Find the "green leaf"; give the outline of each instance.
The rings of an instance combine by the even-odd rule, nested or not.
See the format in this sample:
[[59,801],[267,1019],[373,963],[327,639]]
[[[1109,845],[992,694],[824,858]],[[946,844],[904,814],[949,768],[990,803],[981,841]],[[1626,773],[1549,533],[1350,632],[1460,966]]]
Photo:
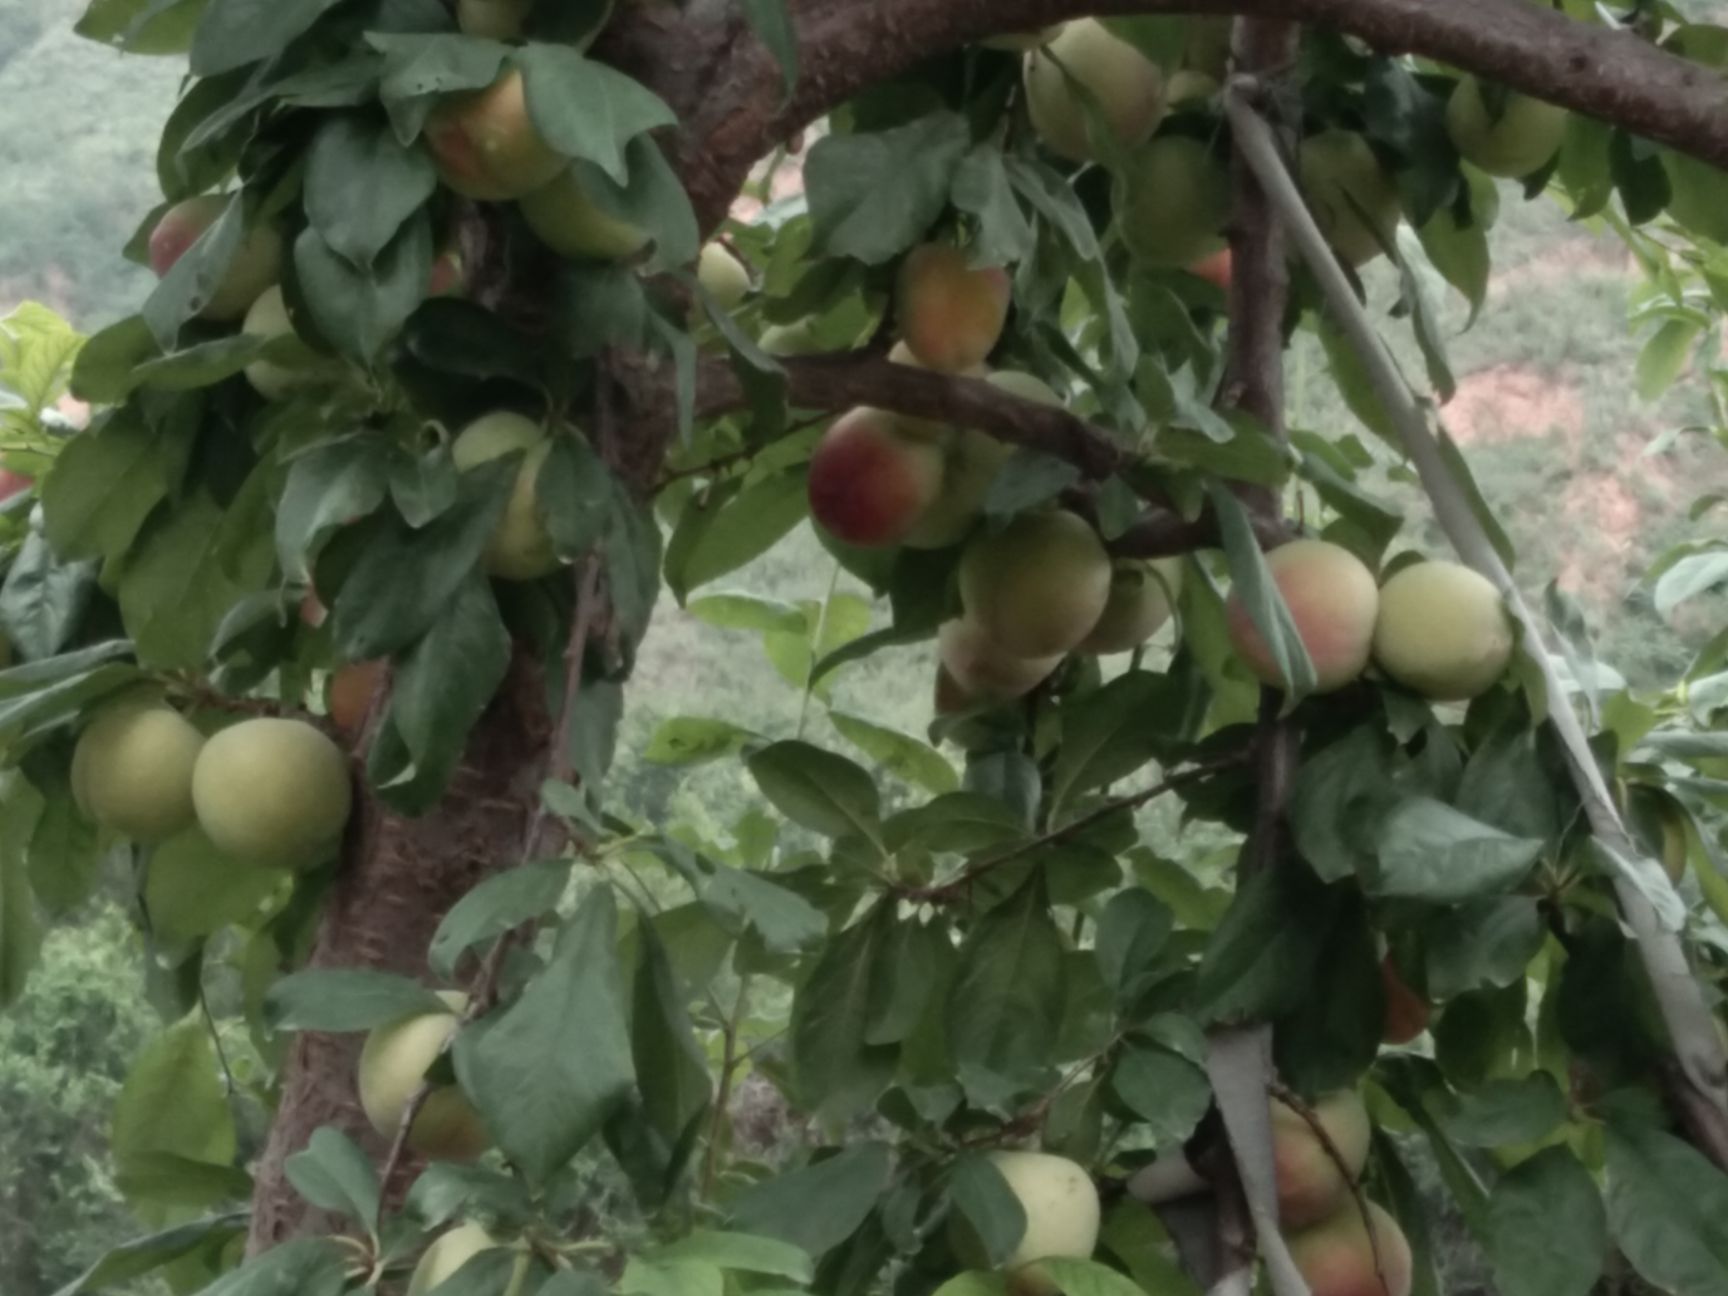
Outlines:
[[941,796],[925,804],[894,816],[885,826],[886,842],[896,852],[911,845],[934,852],[970,853],[985,848],[1025,840],[1026,828],[1021,816],[998,799],[968,791],[960,791]]
[[607,579],[615,628],[623,644],[632,650],[646,632],[660,590],[661,534],[652,512],[629,494],[623,484],[614,479],[613,501],[604,543]]
[[1682,604],[1720,585],[1728,584],[1728,549],[1685,556],[1663,573],[1655,588],[1654,600],[1658,614],[1667,619]]
[[614,490],[609,472],[583,437],[563,435],[555,437],[536,478],[536,499],[542,519],[558,556],[570,562],[589,552],[604,536]]
[[827,920],[821,912],[795,892],[754,871],[718,867],[701,891],[702,902],[723,927],[737,937],[752,929],[771,951],[782,953],[796,952],[822,936],[827,930]]
[[787,0],[743,0],[742,6],[746,19],[757,36],[773,55],[782,72],[788,96],[793,91],[799,75],[799,64],[796,33],[787,5]]
[[805,179],[814,232],[814,249],[819,255],[851,257],[872,266],[888,262],[920,240],[946,205],[957,168],[970,147],[970,133],[963,116],[939,110],[902,127],[874,133],[829,135],[812,147],[805,166]]
[[1489,1228],[1485,1246],[1494,1269],[1498,1290],[1506,1296],[1588,1296],[1602,1275],[1607,1246],[1607,1219],[1601,1196],[1591,1175],[1567,1147],[1546,1147],[1502,1176],[1490,1193],[1488,1208]]
[[265,1019],[276,1031],[361,1032],[422,1014],[449,1014],[449,1006],[429,989],[411,978],[377,971],[354,969],[307,969],[285,977],[271,987],[264,1006]]
[[78,35],[134,54],[149,55],[184,54],[188,50],[196,24],[209,0],[93,0],[73,29]]
[[1276,1018],[1301,1006],[1311,984],[1325,933],[1331,925],[1333,899],[1307,871],[1281,868],[1258,871],[1241,885],[1219,925],[1209,938],[1194,988],[1195,1007],[1210,1020],[1229,1021]]
[[425,149],[405,147],[382,120],[365,113],[327,114],[312,141],[306,160],[304,199],[307,218],[330,249],[358,268],[367,268],[395,237],[405,222],[429,199],[437,186],[437,175]]
[[524,863],[487,878],[462,897],[441,921],[429,948],[429,966],[441,977],[453,980],[461,954],[530,920],[554,911],[571,882],[570,861],[556,859]]
[[1237,496],[1216,482],[1208,482],[1208,496],[1218,516],[1232,584],[1232,596],[1246,612],[1266,646],[1269,655],[1293,702],[1310,695],[1317,683],[1315,669],[1291,613],[1271,575],[1244,508]]
[[791,1022],[791,1052],[801,1102],[826,1120],[843,1121],[870,1107],[891,1080],[899,1050],[869,1043],[866,1039],[871,1019],[873,983],[885,974],[887,958],[894,945],[896,926],[893,902],[885,902],[829,943],[794,999]]
[[1080,481],[1080,471],[1075,465],[1040,450],[1021,448],[1014,451],[991,482],[984,503],[984,512],[991,517],[1007,517],[1036,508],[1055,499]]
[[18,813],[17,790],[23,779],[15,773],[0,773],[0,1009],[8,1008],[20,998],[40,954],[42,933],[26,871],[25,846],[30,836],[31,822]]
[[1482,900],[1436,913],[1425,929],[1427,987],[1436,1000],[1448,1000],[1461,993],[1485,987],[1503,988],[1521,980],[1547,935],[1538,902],[1532,897],[1513,895]]
[[46,535],[60,555],[69,559],[115,559],[128,552],[150,512],[180,483],[191,446],[190,430],[166,419],[147,419],[138,407],[129,405],[98,421],[86,432],[66,443],[42,489]]
[[975,217],[976,230],[969,253],[978,265],[1015,265],[1029,255],[1035,246],[1035,234],[1014,196],[1001,148],[991,141],[975,145],[961,161],[953,177],[951,197],[954,207]]
[[191,44],[190,58],[192,74],[203,77],[213,76],[275,54],[308,29],[338,0],[209,0]]
[[741,1233],[698,1230],[685,1237],[651,1252],[653,1259],[705,1263],[721,1269],[784,1278],[797,1283],[809,1283],[813,1277],[811,1258],[805,1251],[777,1239]]
[[572,48],[534,42],[511,55],[525,77],[527,105],[536,130],[552,148],[568,157],[592,161],[620,184],[627,179],[624,147],[629,141],[647,131],[676,124],[676,115],[661,99],[641,83],[607,65],[587,58]]
[[1566,1119],[1566,1101],[1552,1075],[1538,1070],[1524,1077],[1490,1079],[1479,1087],[1459,1094],[1458,1108],[1443,1119],[1444,1128],[1455,1142],[1471,1147],[1490,1148],[1538,1142]]
[[[1467,327],[1475,322],[1485,301],[1492,269],[1486,227],[1480,216],[1483,204],[1477,203],[1469,223],[1461,222],[1455,206],[1443,206],[1419,229],[1422,244],[1434,266],[1465,298],[1471,309]],[[1491,187],[1491,182],[1471,176],[1471,184]]]
[[133,1065],[114,1104],[111,1137],[117,1177],[126,1191],[128,1174],[139,1173],[138,1188],[155,1189],[151,1196],[164,1197],[161,1183],[151,1183],[151,1158],[165,1156],[192,1162],[197,1167],[231,1170],[236,1150],[236,1133],[223,1091],[220,1069],[210,1035],[201,1016],[196,1013],[172,1026],[146,1046]]
[[949,1191],[952,1202],[982,1249],[983,1256],[993,1265],[1000,1265],[1010,1257],[1025,1236],[1028,1224],[1026,1209],[1000,1171],[988,1157],[973,1153],[963,1155],[950,1170]]
[[797,1247],[818,1259],[853,1236],[861,1228],[889,1184],[894,1162],[887,1146],[874,1143],[858,1143],[815,1163],[762,1182],[742,1192],[732,1203],[730,1222],[736,1230],[778,1239]]
[[194,826],[158,846],[150,853],[142,898],[154,939],[168,948],[186,947],[232,923],[242,923],[257,914],[265,902],[288,887],[287,876],[282,872],[241,863],[218,851],[202,831]]
[[1159,972],[1158,961],[1174,928],[1174,914],[1168,906],[1148,891],[1129,888],[1112,897],[1097,921],[1095,952],[1104,980],[1124,1007],[1131,1005],[1156,981]]
[[51,657],[66,647],[77,630],[96,590],[96,564],[67,562],[60,559],[41,531],[33,525],[14,557],[0,589],[0,631],[19,656],[31,661]]
[[320,1209],[348,1214],[370,1232],[376,1227],[379,1218],[380,1186],[371,1160],[352,1140],[335,1128],[326,1126],[314,1131],[305,1149],[289,1157],[284,1164],[286,1174],[302,1197]]
[[0,320],[0,388],[20,402],[0,401],[0,429],[16,436],[36,437],[44,434],[40,416],[65,394],[73,367],[85,338],[55,312],[35,302],[23,302]]
[[1606,1129],[1607,1211],[1612,1238],[1638,1273],[1661,1290],[1698,1296],[1728,1292],[1728,1176],[1686,1143],[1666,1132],[1627,1121],[1611,1121]]
[[1137,1285],[1121,1274],[1095,1261],[1071,1258],[1050,1258],[1040,1262],[1040,1268],[1065,1296],[1146,1296]]
[[323,541],[337,530],[373,513],[384,501],[388,476],[387,443],[377,435],[362,433],[317,446],[292,459],[275,515],[275,548],[285,576],[292,581],[305,582],[311,579],[312,561]]
[[[668,1149],[677,1147],[692,1123],[709,1107],[713,1095],[706,1055],[697,1040],[664,943],[654,925],[645,922],[638,925],[638,956],[632,983],[631,1042],[635,1070],[641,1090],[642,1116]],[[711,1255],[700,1257],[718,1263]]]
[[935,748],[913,737],[857,716],[830,710],[829,718],[841,735],[884,768],[898,777],[935,795],[957,791],[959,785],[959,775],[952,765]]
[[532,1183],[544,1183],[590,1141],[610,1113],[629,1099],[635,1076],[616,952],[616,908],[610,888],[597,888],[560,934],[551,962],[529,982],[516,1002],[458,1035],[454,1051],[457,1077],[485,1119],[500,1148]]
[[718,1267],[699,1262],[673,1260],[663,1261],[640,1257],[630,1257],[616,1289],[624,1296],[725,1296],[725,1276]]
[[396,338],[408,318],[424,299],[435,253],[431,220],[423,207],[408,218],[385,248],[364,267],[355,266],[328,244],[318,229],[309,225],[294,242],[293,258],[304,300],[317,330],[343,357],[370,368],[383,349]]
[[1116,1097],[1140,1118],[1141,1126],[1160,1149],[1174,1148],[1190,1137],[1213,1102],[1211,1087],[1205,1069],[1193,1057],[1156,1040],[1135,1037],[1120,1054],[1110,1072],[1110,1085]]
[[641,759],[649,763],[674,767],[694,765],[732,755],[759,739],[757,734],[727,721],[695,717],[675,717],[661,723],[651,737]]
[[1061,937],[1053,922],[1041,873],[1033,874],[1014,897],[988,912],[966,937],[946,1008],[947,1035],[960,1082],[977,1103],[988,1105],[1003,1102],[1036,1083],[1049,1066],[1063,1015],[1066,976]]
[[347,1286],[347,1267],[352,1250],[332,1238],[301,1238],[284,1243],[255,1257],[200,1292],[198,1296],[279,1296],[290,1291],[296,1296],[341,1296]]
[[[39,905],[53,918],[63,917],[88,900],[100,880],[103,854],[96,826],[82,814],[69,787],[55,789],[43,804],[28,841],[29,880]],[[29,813],[23,805],[5,804],[5,813]]]
[[802,466],[768,476],[729,496],[720,492],[698,493],[685,506],[666,549],[666,581],[675,598],[683,602],[692,590],[737,570],[768,551],[808,516],[806,472]]
[[880,839],[879,792],[868,774],[853,762],[800,741],[782,741],[750,756],[747,765],[761,792],[787,819],[826,836],[839,838],[856,832],[871,840]]
[[1129,776],[1161,753],[1171,750],[1163,717],[1178,713],[1179,702],[1170,678],[1143,671],[1129,671],[1099,689],[1062,706],[1063,741],[1056,757],[1050,794],[1053,807],[1067,808],[1078,794]]
[[222,1247],[246,1234],[247,1216],[244,1212],[234,1212],[177,1225],[157,1233],[134,1239],[111,1248],[77,1277],[55,1291],[52,1296],[82,1296],[114,1288],[162,1268],[183,1257],[210,1247]]
[[1384,898],[1413,899],[1442,904],[1454,904],[1513,889],[1527,875],[1543,850],[1543,841],[1509,835],[1432,799],[1413,796],[1393,807],[1378,832],[1378,866],[1365,885],[1370,894]]
[[1290,817],[1299,854],[1323,881],[1336,882],[1372,866],[1376,845],[1374,833],[1395,793],[1389,774],[1390,751],[1384,735],[1374,727],[1360,726],[1303,762],[1297,776]]

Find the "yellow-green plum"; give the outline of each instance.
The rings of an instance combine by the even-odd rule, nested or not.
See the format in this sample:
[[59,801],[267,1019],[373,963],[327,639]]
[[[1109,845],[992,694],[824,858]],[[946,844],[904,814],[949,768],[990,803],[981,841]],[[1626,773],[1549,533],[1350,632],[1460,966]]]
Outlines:
[[471,1222],[466,1222],[444,1232],[428,1246],[413,1270],[406,1296],[427,1296],[464,1266],[470,1260],[483,1252],[497,1248],[499,1244],[481,1225]]
[[458,26],[464,35],[493,40],[515,40],[521,36],[526,18],[535,0],[458,0],[457,7]]
[[1115,562],[1108,602],[1103,613],[1078,650],[1087,654],[1102,655],[1131,651],[1145,643],[1167,622],[1171,614],[1173,598],[1181,592],[1182,562],[1178,557],[1148,561],[1124,559]]
[[[329,363],[311,359],[306,363],[290,365],[269,359],[259,359],[246,366],[245,375],[252,387],[268,401],[285,401],[299,391],[329,384],[335,376],[335,370]],[[278,284],[267,289],[247,312],[242,327],[243,333],[271,339],[294,335],[295,331],[281,288]]]
[[703,245],[698,264],[698,282],[719,307],[728,311],[736,309],[748,295],[751,286],[749,272],[739,259],[723,245],[716,241]]
[[987,38],[980,43],[985,47],[1004,51],[1025,53],[1042,48],[1050,43],[1060,32],[1064,24],[1058,23],[1032,32],[1014,33]]
[[102,710],[81,734],[73,755],[74,794],[92,820],[142,844],[159,843],[189,826],[194,821],[193,790],[194,768],[205,743],[204,735],[173,709],[161,704],[122,700]]
[[1001,702],[1024,696],[1051,675],[1063,660],[1061,655],[1036,658],[1020,658],[1004,652],[990,635],[963,617],[945,622],[939,630],[938,641],[941,668],[967,702]]
[[1120,233],[1130,250],[1142,260],[1156,266],[1183,267],[1217,249],[1230,208],[1229,174],[1203,142],[1188,136],[1166,134],[1155,139],[1135,154],[1120,193],[1117,210]]
[[1314,1296],[1410,1296],[1413,1272],[1412,1257],[1407,1238],[1395,1220],[1378,1203],[1366,1203],[1367,1216],[1372,1222],[1372,1238],[1362,1213],[1352,1200],[1327,1221],[1286,1236],[1291,1256]]
[[1465,77],[1458,83],[1448,103],[1447,122],[1449,135],[1463,158],[1493,176],[1516,179],[1534,174],[1550,161],[1563,143],[1568,115],[1564,109],[1533,97],[1507,90],[1496,114],[1477,77]]
[[1069,22],[1046,48],[1027,54],[1023,74],[1028,108],[1035,131],[1051,150],[1074,161],[1098,160],[1088,130],[1088,109],[1069,83],[1069,76],[1090,92],[1109,131],[1125,149],[1147,141],[1165,112],[1165,88],[1162,70],[1132,45],[1116,37],[1096,18]]
[[[1374,637],[1380,595],[1372,572],[1346,548],[1324,541],[1304,538],[1282,546],[1266,556],[1266,565],[1290,613],[1317,675],[1316,693],[1334,692],[1358,678],[1367,666]],[[1237,654],[1258,678],[1274,687],[1288,688],[1266,643],[1236,592],[1227,604],[1228,629]]]
[[621,260],[634,256],[646,246],[649,236],[639,227],[606,213],[585,193],[572,170],[565,169],[548,184],[523,197],[517,205],[531,229],[549,248],[570,259]]
[[[198,821],[217,848],[239,861],[267,867],[300,868],[315,866],[329,857],[336,847],[352,807],[352,789],[347,757],[325,734],[304,721],[281,718],[258,718],[242,721],[212,736],[203,746],[192,773],[192,797]],[[95,787],[94,772],[87,771],[87,783]]]
[[1076,648],[1095,627],[1109,600],[1113,565],[1098,536],[1088,524],[1070,511],[1053,510],[1018,515],[1001,531],[974,539],[963,553],[959,575],[961,597],[967,616],[1009,655],[1028,658],[1059,656]]
[[1206,101],[1218,95],[1222,86],[1217,78],[1205,72],[1192,69],[1182,69],[1169,78],[1166,97],[1168,104],[1173,108],[1181,105]]
[[828,428],[814,450],[809,466],[808,493],[811,515],[819,525],[841,542],[866,548],[889,547],[902,543],[939,496],[945,475],[943,447],[921,430],[911,430],[891,415],[867,406],[852,410]]
[[495,411],[472,422],[458,436],[452,446],[452,457],[458,471],[466,471],[508,454],[524,452],[505,510],[486,546],[483,557],[487,571],[501,579],[524,581],[542,578],[561,567],[552,539],[543,523],[537,494],[538,476],[551,447],[543,427],[535,421],[512,411]]
[[1357,267],[1379,255],[1394,242],[1401,209],[1396,187],[1363,135],[1334,128],[1303,139],[1299,153],[1299,168],[1304,194],[1327,243],[1342,260]]
[[[450,1007],[448,1013],[426,1013],[374,1029],[368,1036],[359,1060],[358,1089],[363,1111],[381,1137],[394,1139],[411,1100],[458,1027],[468,1000],[459,992],[441,991],[438,996]],[[490,1139],[477,1112],[458,1085],[435,1085],[417,1114],[409,1134],[408,1146],[430,1159],[471,1160],[490,1147]]]
[[488,88],[452,96],[438,105],[426,123],[425,136],[443,183],[461,195],[478,200],[499,201],[518,199],[552,182],[565,167],[567,161],[542,138],[530,120],[522,72],[510,67]]
[[901,263],[895,307],[901,335],[914,357],[924,366],[944,373],[962,373],[981,364],[999,341],[1007,318],[1011,289],[1007,272],[998,267],[970,268],[965,251],[946,245],[926,244],[913,249]]
[[[976,527],[992,484],[1014,452],[1013,446],[974,428],[956,429],[947,444],[944,474],[940,494],[903,541],[909,547],[929,549],[944,548],[962,541]],[[1033,375],[1017,371],[999,371],[988,376],[987,381],[1010,394],[1035,403],[1059,407],[1062,401],[1048,385]],[[930,428],[935,425],[919,423],[916,428]]]
[[1323,1096],[1311,1109],[1351,1173],[1348,1180],[1304,1116],[1281,1101],[1274,1100],[1271,1109],[1274,1155],[1280,1222],[1287,1229],[1302,1229],[1327,1218],[1351,1202],[1351,1183],[1359,1177],[1366,1163],[1372,1132],[1366,1109],[1359,1095],[1348,1089]]
[[[198,313],[204,318],[222,323],[240,320],[265,290],[277,281],[281,270],[282,240],[273,225],[256,223],[245,233],[222,278]],[[168,209],[153,229],[148,242],[148,261],[156,276],[164,278],[227,209],[232,199],[226,195],[205,195],[181,201]]]
[[[1018,1246],[1002,1265],[1012,1296],[1054,1296],[1060,1289],[1037,1262],[1060,1258],[1089,1259],[1096,1249],[1101,1225],[1101,1206],[1096,1187],[1084,1168],[1071,1160],[1045,1153],[1018,1151],[996,1151],[989,1158],[1023,1208],[1027,1225]],[[965,1238],[962,1228],[959,1250],[976,1258],[976,1240]]]
[[825,349],[816,333],[816,321],[812,316],[789,324],[773,325],[764,330],[759,341],[762,350],[771,355],[784,357],[817,354]]
[[1484,693],[1503,676],[1514,649],[1513,627],[1496,586],[1473,569],[1448,561],[1426,561],[1401,568],[1381,589],[1373,645],[1374,660],[1392,679],[1434,701],[1465,701]]

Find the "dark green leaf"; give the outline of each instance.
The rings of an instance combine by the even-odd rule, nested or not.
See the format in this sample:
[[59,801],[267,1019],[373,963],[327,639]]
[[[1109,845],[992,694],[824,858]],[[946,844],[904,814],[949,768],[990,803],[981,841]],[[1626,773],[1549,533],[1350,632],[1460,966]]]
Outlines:
[[413,214],[426,202],[436,188],[437,178],[430,158],[424,149],[409,148],[400,143],[384,121],[360,112],[328,115],[314,137],[307,158],[304,197],[307,218],[329,248],[357,268],[368,268]]
[[1610,1123],[1606,1130],[1607,1212],[1613,1239],[1639,1274],[1662,1290],[1693,1296],[1717,1296],[1728,1291],[1728,1177],[1692,1147],[1667,1132],[1626,1121]]
[[787,819],[824,835],[838,838],[855,832],[875,841],[879,836],[879,794],[869,775],[853,762],[801,741],[782,741],[751,755],[747,766],[763,794]]
[[287,976],[272,986],[265,1002],[265,1017],[276,1030],[361,1031],[424,1014],[448,1014],[449,1008],[441,998],[415,980],[394,974],[356,969],[309,969]]
[[1459,903],[1510,890],[1526,876],[1543,849],[1543,841],[1512,836],[1427,797],[1411,797],[1393,807],[1381,825],[1378,840],[1378,868],[1366,884],[1371,894],[1387,898],[1416,899],[1434,903]]
[[792,1057],[802,1103],[826,1119],[846,1120],[873,1103],[892,1078],[898,1049],[868,1042],[876,982],[886,975],[896,936],[894,905],[887,901],[830,942],[794,999],[791,1026]]
[[954,1164],[950,1173],[949,1191],[952,1202],[991,1265],[999,1265],[1012,1255],[1024,1237],[1028,1226],[1027,1211],[1002,1174],[988,1157],[968,1153]]
[[555,910],[570,882],[572,868],[567,860],[547,860],[522,864],[487,879],[463,896],[441,921],[431,943],[428,960],[433,971],[446,978],[453,978],[462,953],[526,922]]
[[1568,1148],[1546,1147],[1505,1174],[1490,1192],[1486,1249],[1493,1265],[1499,1291],[1506,1296],[1588,1296],[1602,1275],[1607,1246],[1607,1217],[1595,1180]]
[[851,257],[870,265],[885,264],[920,240],[946,204],[956,169],[970,146],[969,131],[964,117],[943,110],[889,131],[859,134],[831,134],[812,147],[804,171],[815,234],[815,249],[822,255]]
[[275,54],[308,29],[338,0],[210,0],[198,25],[190,50],[192,72],[198,76],[213,76]]
[[647,87],[606,64],[587,59],[570,47],[535,43],[516,51],[513,57],[525,77],[527,102],[535,128],[551,147],[566,156],[592,161],[620,184],[626,181],[625,145],[648,130],[677,123],[671,109]]
[[372,513],[382,504],[386,490],[387,444],[380,436],[363,433],[312,448],[292,461],[276,512],[275,541],[277,555],[286,576],[292,581],[310,581],[312,568],[311,561],[323,541],[338,529]]
[[379,1214],[380,1188],[376,1172],[369,1157],[346,1136],[333,1127],[325,1126],[314,1131],[306,1148],[288,1158],[283,1167],[295,1188],[308,1202],[323,1209],[347,1214],[369,1231],[375,1228]]
[[818,1162],[762,1182],[741,1194],[732,1205],[731,1222],[738,1230],[786,1241],[819,1259],[857,1233],[888,1187],[893,1165],[890,1149],[880,1144],[860,1143]]

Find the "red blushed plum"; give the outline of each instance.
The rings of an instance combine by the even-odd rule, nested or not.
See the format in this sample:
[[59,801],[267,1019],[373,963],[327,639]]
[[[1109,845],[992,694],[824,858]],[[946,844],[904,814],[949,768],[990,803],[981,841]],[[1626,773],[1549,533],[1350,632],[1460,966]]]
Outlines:
[[1224,248],[1196,262],[1188,268],[1190,273],[1206,281],[1227,292],[1231,286],[1233,271],[1233,254],[1229,248]]
[[939,444],[904,433],[889,414],[866,407],[849,412],[829,428],[818,444],[810,462],[808,489],[811,513],[817,523],[842,542],[865,547],[888,547],[901,543],[940,494],[944,469],[944,454]]
[[1354,1201],[1348,1202],[1336,1215],[1317,1226],[1287,1236],[1291,1257],[1314,1296],[1409,1296],[1412,1287],[1413,1263],[1408,1241],[1396,1221],[1377,1203],[1366,1203],[1367,1223]]
[[0,467],[0,502],[4,502],[30,489],[34,483],[32,478]]
[[1341,1090],[1320,1098],[1313,1104],[1312,1113],[1351,1173],[1348,1180],[1305,1116],[1279,1100],[1271,1106],[1274,1157],[1280,1220],[1286,1229],[1304,1228],[1330,1217],[1350,1203],[1352,1180],[1360,1176],[1369,1154],[1372,1130],[1364,1103],[1355,1091]]
[[[273,227],[260,224],[246,231],[222,279],[199,312],[206,319],[227,323],[242,318],[254,303],[279,278],[282,254],[281,237]],[[173,205],[160,219],[151,234],[148,245],[148,262],[156,276],[164,278],[228,208],[231,198],[226,195],[203,195]]]
[[[1370,657],[1380,597],[1373,574],[1352,552],[1329,542],[1307,539],[1285,545],[1265,556],[1267,566],[1291,614],[1317,675],[1316,693],[1334,692],[1360,677]],[[1239,656],[1258,678],[1274,687],[1289,688],[1266,643],[1237,594],[1233,593],[1227,608],[1230,637]]]
[[567,164],[540,136],[529,115],[522,73],[511,68],[486,89],[454,96],[441,103],[427,122],[425,136],[443,182],[458,193],[479,200],[500,201],[520,198],[550,183]]
[[1012,288],[1006,271],[997,267],[969,268],[964,250],[930,243],[914,249],[902,262],[897,293],[897,317],[902,336],[914,357],[922,364],[943,373],[963,373],[981,364],[998,343],[1005,326]]

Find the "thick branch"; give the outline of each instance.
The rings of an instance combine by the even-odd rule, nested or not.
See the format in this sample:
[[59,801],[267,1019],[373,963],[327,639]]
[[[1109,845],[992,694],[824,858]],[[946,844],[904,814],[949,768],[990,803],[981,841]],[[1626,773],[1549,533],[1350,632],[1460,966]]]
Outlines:
[[902,73],[932,55],[995,34],[1082,16],[1172,13],[1226,14],[1294,20],[1338,28],[1387,53],[1419,53],[1614,124],[1728,168],[1728,79],[1660,49],[1631,33],[1572,21],[1556,10],[1524,0],[1122,0],[792,0],[801,75],[791,97],[769,52],[737,22],[735,6],[707,0],[686,10],[639,3],[609,31],[601,52],[654,87],[677,109],[684,126],[676,145],[677,160],[705,231],[718,226],[754,161],[861,90]]

